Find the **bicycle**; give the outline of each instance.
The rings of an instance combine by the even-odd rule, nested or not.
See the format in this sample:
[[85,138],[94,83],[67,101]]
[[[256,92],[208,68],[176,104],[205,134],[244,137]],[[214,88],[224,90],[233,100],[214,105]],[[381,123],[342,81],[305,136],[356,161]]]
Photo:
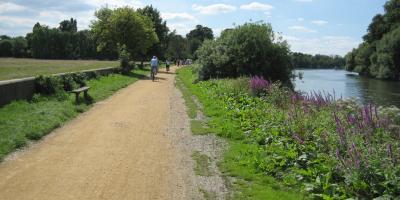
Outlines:
[[157,68],[155,67],[151,67],[151,74],[150,75],[153,82],[154,82]]

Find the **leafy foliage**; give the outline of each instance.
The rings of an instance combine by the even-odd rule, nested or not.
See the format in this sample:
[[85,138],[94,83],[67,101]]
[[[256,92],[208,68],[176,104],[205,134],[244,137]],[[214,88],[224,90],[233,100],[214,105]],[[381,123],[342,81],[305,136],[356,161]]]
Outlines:
[[[196,78],[194,74],[185,83],[203,104],[206,116],[210,117],[209,126],[216,134],[244,144],[250,144],[255,146],[251,152],[244,149],[233,158],[226,158],[230,164],[228,168],[233,171],[235,166],[247,166],[249,175],[253,173],[259,176],[272,176],[287,187],[294,188],[299,188],[311,198],[316,199],[346,199],[350,198],[367,199],[379,198],[388,199],[395,199],[400,197],[400,169],[399,162],[400,148],[398,130],[390,127],[397,126],[395,122],[390,120],[389,115],[372,105],[359,106],[355,103],[336,99],[331,95],[322,93],[302,94],[294,93],[276,83],[271,84],[260,97],[255,97],[238,89],[233,89],[235,79],[211,80],[194,84],[190,82]],[[184,69],[180,73],[190,74],[190,69]],[[241,172],[245,176],[251,176]]]
[[153,23],[149,17],[141,15],[141,14],[132,8],[128,7],[123,7],[121,8],[117,8],[113,10],[109,8],[103,8],[96,12],[97,20],[93,21],[91,26],[99,44],[98,49],[101,50],[105,48],[125,45],[127,50],[133,58],[138,58],[147,52],[149,48],[156,44],[159,40],[156,33],[155,34]]
[[259,75],[274,81],[279,80],[287,85],[291,85],[290,79],[291,71],[291,66],[289,54],[289,48],[286,42],[281,40],[280,38],[276,38],[271,26],[268,24],[247,23],[222,33],[221,37],[214,41],[206,40],[200,49],[196,52],[199,59],[199,62],[202,67],[200,74],[200,79],[205,80],[217,77],[238,77],[242,75]]
[[154,28],[155,32],[156,33],[159,40],[159,42],[155,43],[147,52],[144,58],[148,58],[153,56],[155,55],[160,58],[164,58],[165,57],[165,53],[168,46],[168,35],[169,29],[167,26],[166,22],[162,19],[159,11],[151,5],[143,8],[141,8],[137,10],[141,15],[149,17],[153,23]]
[[296,52],[291,54],[291,58],[292,64],[294,68],[318,68],[316,69],[325,68],[341,68],[345,66],[345,59],[342,57],[337,55],[333,56],[320,55],[320,54],[314,55],[316,56]]
[[205,40],[212,40],[214,39],[213,30],[208,27],[200,25],[196,25],[195,29],[191,30],[186,36],[186,37],[188,40],[190,48],[190,51],[191,55],[194,55],[197,50],[202,44]]
[[173,60],[180,59],[184,59],[190,57],[190,55],[188,43],[187,39],[175,33],[177,32],[174,31],[169,34],[169,39],[168,48],[166,52],[166,57],[167,57]]
[[354,49],[346,55],[346,69],[350,71],[356,71],[362,75],[381,79],[400,80],[400,63],[398,59],[400,54],[400,13],[400,0],[388,0],[385,5],[385,13],[376,15],[372,20],[371,24],[369,25],[367,34],[363,37],[364,41],[358,48]]

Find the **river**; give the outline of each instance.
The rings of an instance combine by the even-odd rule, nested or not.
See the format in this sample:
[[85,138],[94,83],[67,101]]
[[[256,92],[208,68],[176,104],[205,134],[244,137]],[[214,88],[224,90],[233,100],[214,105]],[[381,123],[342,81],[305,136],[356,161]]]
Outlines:
[[344,70],[323,69],[319,70],[311,69],[299,69],[294,71],[297,76],[301,71],[303,74],[303,78],[296,77],[295,82],[295,90],[306,92],[319,91],[328,92],[332,94],[335,93],[337,98],[355,98],[358,102],[366,104],[367,103],[372,103],[377,105],[386,106],[394,105],[400,108],[400,82],[378,80],[362,77],[355,73],[348,72]]

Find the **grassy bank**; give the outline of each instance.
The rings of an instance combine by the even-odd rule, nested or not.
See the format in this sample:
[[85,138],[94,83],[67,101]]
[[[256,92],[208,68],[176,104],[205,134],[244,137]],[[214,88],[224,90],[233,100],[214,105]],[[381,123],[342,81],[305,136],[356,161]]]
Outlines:
[[[4,156],[18,148],[23,147],[30,140],[38,140],[67,121],[75,117],[80,113],[89,109],[92,105],[80,104],[76,104],[75,99],[73,94],[66,93],[62,95],[45,96],[35,95],[34,99],[30,102],[26,101],[17,101],[0,108],[0,159],[4,158]],[[90,86],[89,94],[95,102],[105,99],[116,91],[134,82],[148,74],[147,70],[135,70],[135,72],[129,76],[125,76],[118,74],[114,74],[87,81],[87,85]]]
[[5,80],[18,78],[29,77],[40,75],[47,75],[60,73],[67,72],[73,72],[85,70],[96,69],[110,67],[117,67],[120,63],[117,61],[109,61],[87,60],[52,60],[36,59],[14,58],[0,58],[0,80]]
[[257,145],[243,141],[233,135],[237,132],[238,124],[232,120],[225,109],[222,105],[224,100],[217,97],[214,92],[203,84],[193,84],[196,78],[191,68],[183,68],[178,71],[178,87],[182,91],[185,98],[185,102],[188,107],[188,115],[193,118],[194,113],[197,108],[193,100],[188,97],[195,95],[203,105],[203,111],[209,119],[207,126],[197,120],[192,120],[191,127],[193,133],[201,135],[209,133],[214,133],[229,140],[229,148],[224,155],[224,160],[219,164],[220,170],[227,176],[236,178],[233,184],[229,186],[235,192],[235,199],[301,199],[302,194],[296,194],[296,190],[286,187],[282,184],[276,181],[270,176],[266,176],[260,171],[254,169],[256,158],[260,152]]
[[294,93],[276,83],[272,84],[264,80],[243,78],[204,81],[194,84],[197,77],[192,68],[183,68],[178,73],[178,78],[190,92],[196,96],[203,105],[205,114],[209,119],[206,126],[209,130],[204,132],[211,132],[228,139],[230,145],[219,168],[228,176],[235,177],[232,187],[237,199],[346,199],[351,198],[370,199],[379,197],[388,199],[400,197],[400,168],[398,164],[400,157],[398,126],[387,116],[382,114],[372,105],[360,106],[351,102],[340,101],[336,103],[332,96],[317,93],[310,95]]

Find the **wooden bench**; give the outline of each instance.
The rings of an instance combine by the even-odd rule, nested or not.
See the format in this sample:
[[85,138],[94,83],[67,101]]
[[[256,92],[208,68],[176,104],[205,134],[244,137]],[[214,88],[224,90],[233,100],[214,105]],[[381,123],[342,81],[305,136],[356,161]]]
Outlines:
[[76,102],[80,101],[79,100],[78,97],[79,99],[79,94],[82,92],[84,92],[84,96],[85,100],[88,100],[88,89],[89,91],[90,87],[85,86],[87,87],[82,87],[71,91],[72,94],[73,92],[76,96]]

